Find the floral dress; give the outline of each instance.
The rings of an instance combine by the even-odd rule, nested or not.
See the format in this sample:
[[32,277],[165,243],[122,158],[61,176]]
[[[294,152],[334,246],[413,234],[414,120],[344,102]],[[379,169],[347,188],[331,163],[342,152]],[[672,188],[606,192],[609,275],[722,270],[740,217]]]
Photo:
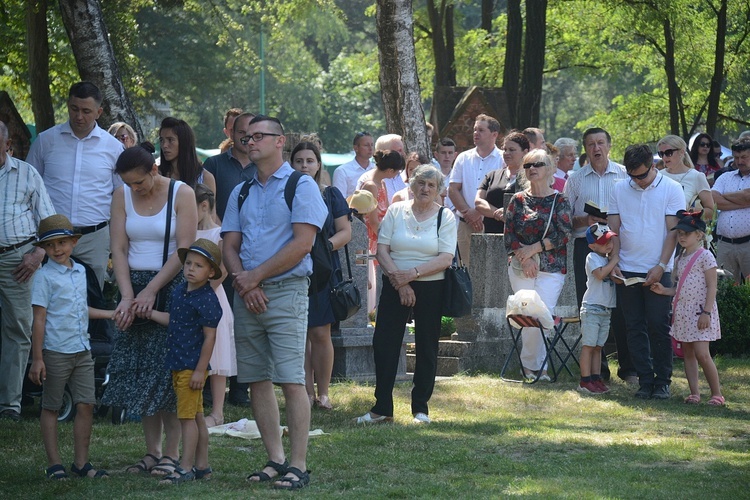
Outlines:
[[697,249],[702,253],[694,263],[687,275],[683,277],[684,271],[694,254],[680,257],[676,262],[675,273],[682,285],[679,296],[673,304],[673,323],[670,334],[677,340],[682,342],[713,341],[721,338],[720,322],[717,304],[715,300],[711,310],[710,324],[707,329],[699,330],[697,326],[700,311],[705,304],[707,289],[705,277],[705,271],[717,267],[717,263],[712,253],[704,249]]

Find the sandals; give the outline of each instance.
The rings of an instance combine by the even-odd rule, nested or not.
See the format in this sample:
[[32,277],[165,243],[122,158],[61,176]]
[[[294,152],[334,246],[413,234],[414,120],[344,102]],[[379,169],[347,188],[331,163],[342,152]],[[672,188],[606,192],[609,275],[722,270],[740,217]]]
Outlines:
[[195,480],[196,478],[195,474],[193,470],[187,471],[177,466],[174,471],[163,479],[159,481],[159,484],[165,484],[172,485]]
[[[106,470],[96,470],[89,461],[79,470],[75,464],[76,463],[71,464],[71,472],[83,478],[109,478],[109,475]],[[88,474],[91,470],[96,472],[93,476],[89,476]]]
[[45,474],[47,479],[54,480],[65,480],[70,479],[64,468],[63,464],[55,464],[45,469]]
[[332,410],[332,405],[330,401],[330,398],[326,395],[324,395],[319,397],[319,398],[315,400],[315,405],[318,409],[323,410]]
[[[289,463],[286,459],[283,464],[281,464],[270,460],[265,464],[264,468],[270,467],[274,469],[279,475],[272,477],[266,473],[262,471],[255,472],[250,475],[246,477],[246,481],[253,483],[258,482],[267,482],[275,480],[286,473],[289,469]],[[259,480],[253,480],[256,476]]]
[[[288,467],[286,474],[282,477],[277,479],[273,486],[275,489],[292,490],[300,489],[310,484],[310,471],[302,471],[295,467]],[[287,476],[292,473],[296,478]],[[280,483],[290,483],[285,485]]]
[[204,469],[198,469],[195,467],[192,468],[192,471],[195,477],[195,480],[210,480],[212,476],[212,470],[210,466]]
[[714,406],[724,406],[725,404],[725,398],[722,396],[712,396],[708,402],[707,404]]
[[[153,468],[159,464],[159,458],[152,454],[148,453],[140,461],[126,469],[126,472],[135,474],[140,473],[149,473]],[[144,459],[148,457],[154,461],[154,466],[153,464],[150,468]]]
[[168,476],[176,472],[179,467],[180,461],[176,460],[171,457],[164,455],[158,462],[154,467],[152,467],[150,472],[152,476]]
[[699,404],[701,400],[700,395],[694,394],[690,394],[689,396],[685,398],[684,403],[686,404],[690,404],[695,405]]
[[[212,414],[209,414],[209,415],[205,417],[205,421],[207,429],[208,428],[210,428],[222,425],[224,424],[224,419],[222,418],[220,419],[216,417]],[[210,421],[208,420],[211,419]]]

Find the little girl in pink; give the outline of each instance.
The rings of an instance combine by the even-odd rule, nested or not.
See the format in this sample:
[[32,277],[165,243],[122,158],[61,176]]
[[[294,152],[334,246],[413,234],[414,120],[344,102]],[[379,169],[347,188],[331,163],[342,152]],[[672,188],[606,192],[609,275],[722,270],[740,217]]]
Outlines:
[[702,212],[692,212],[680,211],[677,215],[679,222],[673,230],[678,230],[678,241],[683,249],[675,264],[675,275],[678,280],[676,288],[666,288],[658,283],[651,285],[651,290],[660,294],[674,296],[673,305],[673,322],[670,334],[683,345],[685,371],[691,393],[684,401],[688,404],[698,404],[701,400],[698,379],[698,364],[702,369],[711,390],[709,405],[724,406],[725,400],[721,393],[718,372],[709,352],[709,342],[722,338],[716,301],[717,285],[717,263],[712,254],[703,247],[706,225],[701,218]]

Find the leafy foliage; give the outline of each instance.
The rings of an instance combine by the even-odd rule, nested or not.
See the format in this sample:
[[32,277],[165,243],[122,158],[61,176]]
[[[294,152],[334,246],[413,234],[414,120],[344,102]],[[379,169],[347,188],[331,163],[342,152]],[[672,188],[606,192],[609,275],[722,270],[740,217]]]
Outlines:
[[742,356],[750,354],[750,331],[748,327],[750,323],[750,284],[737,285],[730,279],[723,279],[719,281],[717,293],[717,303],[720,317],[722,338],[714,343],[714,350],[720,354],[729,354],[733,356]]

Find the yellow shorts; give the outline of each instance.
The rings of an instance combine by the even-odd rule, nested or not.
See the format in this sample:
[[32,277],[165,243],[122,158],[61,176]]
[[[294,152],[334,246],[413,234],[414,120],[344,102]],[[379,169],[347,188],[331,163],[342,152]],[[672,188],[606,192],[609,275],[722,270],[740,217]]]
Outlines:
[[[182,370],[180,371],[172,371],[172,376],[173,386],[177,399],[177,413],[178,419],[194,419],[198,413],[203,413],[203,389],[195,390],[191,389],[189,385],[192,376],[194,372],[193,370]],[[204,384],[207,377],[207,373],[204,379]]]

